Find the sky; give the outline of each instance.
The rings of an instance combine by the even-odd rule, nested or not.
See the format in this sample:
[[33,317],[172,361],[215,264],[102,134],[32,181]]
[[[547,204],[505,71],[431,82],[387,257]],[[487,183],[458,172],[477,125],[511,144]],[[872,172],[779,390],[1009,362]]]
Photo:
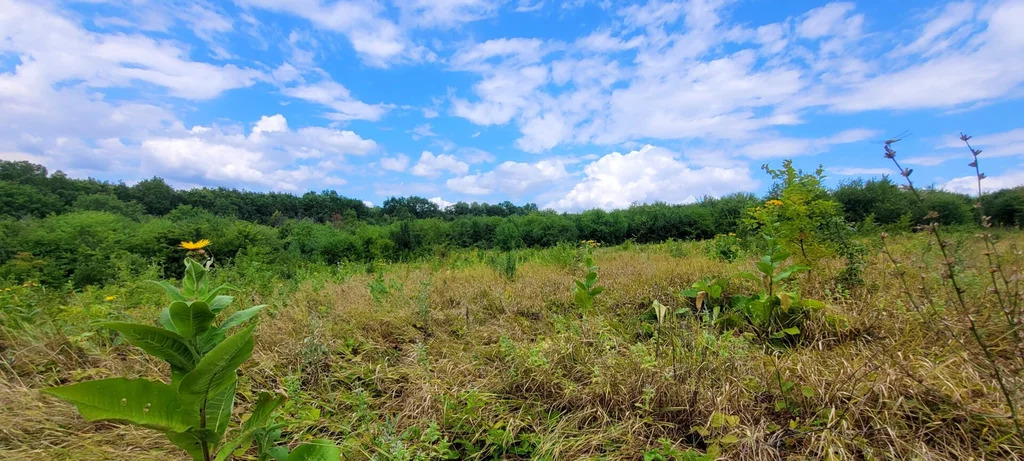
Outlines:
[[976,191],[969,153],[958,138],[961,131],[973,134],[989,190],[1024,184],[1024,0],[963,2],[903,1],[838,2],[725,0],[653,1],[521,0],[214,0],[0,1],[0,159],[31,161],[76,177],[131,183],[158,175],[177,188],[222,187],[301,194],[328,189],[378,205],[389,196],[422,195],[443,206],[458,201],[534,203],[554,210],[613,209],[646,202],[686,203],[735,192],[764,192],[771,184],[761,165],[778,166],[787,157],[806,170],[823,164],[830,185],[888,174],[900,179],[881,152],[884,139],[903,136],[895,148],[917,183],[962,192]]

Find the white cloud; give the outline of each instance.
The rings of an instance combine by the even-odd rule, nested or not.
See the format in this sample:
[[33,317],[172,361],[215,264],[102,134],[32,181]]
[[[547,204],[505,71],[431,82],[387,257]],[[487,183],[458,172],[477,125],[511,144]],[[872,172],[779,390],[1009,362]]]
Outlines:
[[445,172],[458,175],[467,173],[469,167],[467,163],[457,160],[453,155],[445,154],[435,155],[428,151],[423,151],[417,163],[412,168],[411,173],[417,176],[435,178]]
[[796,28],[797,33],[803,38],[816,39],[831,35],[847,35],[859,33],[862,17],[848,15],[854,10],[855,4],[848,2],[835,2],[812,10],[805,14],[802,21]]
[[500,164],[491,171],[449,179],[446,183],[447,187],[454,191],[472,195],[484,195],[498,192],[518,197],[545,187],[549,187],[569,176],[565,168],[567,161],[563,159],[547,159],[532,163],[527,163],[507,161]]
[[259,121],[256,122],[252,130],[252,134],[255,135],[259,133],[270,132],[284,132],[288,131],[287,121],[283,115],[279,114],[276,114],[272,116],[262,116]]
[[803,138],[781,137],[769,138],[752,142],[739,149],[739,153],[747,157],[758,159],[762,158],[787,157],[816,154],[826,152],[834,146],[856,142],[863,141],[878,134],[878,130],[858,129],[851,129],[843,131],[831,136],[818,138]]
[[415,126],[412,130],[408,131],[414,136],[412,136],[414,140],[418,140],[424,137],[434,137],[438,135],[432,131],[432,127],[429,123],[425,123]]
[[443,199],[439,196],[435,197],[427,199],[436,205],[443,210],[455,204],[454,202],[450,202]]
[[[1024,128],[1017,128],[1007,131],[988,134],[982,134],[973,137],[969,140],[972,146],[983,150],[982,158],[1016,156],[1024,156]],[[949,136],[940,143],[939,147],[954,149],[959,149],[965,159],[969,154],[966,145],[956,136]]]
[[385,17],[382,5],[375,2],[357,0],[328,2],[317,0],[294,1],[288,0],[238,0],[239,3],[266,10],[291,14],[305,19],[320,28],[341,33],[348,39],[354,49],[367,64],[383,67],[400,60],[418,60],[423,58],[422,50],[412,45],[398,25]]
[[288,96],[313,102],[326,106],[334,111],[324,115],[328,118],[337,121],[344,121],[360,119],[375,121],[380,119],[387,110],[387,106],[379,104],[369,104],[359,101],[352,97],[348,89],[332,80],[325,80],[315,83],[305,83],[295,86],[281,88],[282,93]]
[[217,65],[189,60],[188,51],[175,42],[159,41],[143,35],[93,33],[67,18],[71,15],[47,9],[45,5],[9,0],[0,0],[0,34],[0,53],[14,53],[22,61],[13,74],[0,74],[0,98],[14,96],[29,97],[43,87],[62,83],[81,88],[103,88],[131,86],[138,82],[155,85],[175,97],[200,100],[213,98],[228,90],[248,86],[263,78],[262,72],[230,65]]
[[[173,130],[164,135],[147,138],[141,141],[142,164],[150,171],[161,172],[165,177],[197,183],[232,184],[240,183],[271,189],[293,191],[308,190],[314,184],[345,184],[344,180],[333,175],[338,160],[347,155],[364,155],[376,149],[376,142],[362,138],[350,131],[343,131],[320,127],[306,127],[291,131],[283,115],[278,114],[271,116],[264,116],[256,123],[248,136],[234,129],[217,126],[197,126],[187,131]],[[311,159],[316,160],[313,164],[304,162]]]
[[461,24],[480,20],[495,15],[501,2],[493,0],[404,0],[397,4],[402,11],[403,21],[419,27],[431,27],[450,28]]
[[952,2],[945,5],[941,11],[937,12],[937,16],[928,22],[914,41],[906,45],[897,48],[892,52],[896,56],[903,56],[920,53],[928,55],[933,55],[948,49],[956,41],[963,38],[965,30],[961,27],[970,22],[974,15],[974,5],[969,2]]
[[406,170],[409,164],[409,157],[403,154],[399,154],[394,157],[385,157],[380,160],[380,165],[383,169],[391,171],[401,172]]
[[970,103],[990,101],[1005,95],[1019,88],[1024,81],[1024,60],[1006,58],[1024,54],[1024,30],[1020,26],[1019,18],[1024,17],[1024,2],[1007,1],[991,9],[986,18],[988,26],[983,31],[970,37],[960,49],[948,51],[936,57],[922,61],[901,58],[895,66],[886,66],[884,70],[852,84],[849,89],[830,99],[830,105],[837,110],[847,112],[880,109],[902,110],[940,107],[951,108]]
[[705,195],[718,196],[737,191],[755,191],[760,182],[752,178],[748,167],[715,167],[691,168],[687,163],[676,158],[676,154],[666,149],[647,145],[641,149],[625,154],[615,152],[608,154],[584,167],[584,178],[562,198],[547,204],[546,208],[568,211],[596,208],[611,209],[624,208],[636,202],[664,201],[670,203],[685,203],[692,202]]
[[[986,178],[982,181],[982,190],[987,193],[1003,189],[1016,187],[1024,184],[1024,170],[1017,170],[998,175],[990,176]],[[942,184],[940,188],[946,190],[971,195],[977,195],[977,177],[972,175],[955,178]]]

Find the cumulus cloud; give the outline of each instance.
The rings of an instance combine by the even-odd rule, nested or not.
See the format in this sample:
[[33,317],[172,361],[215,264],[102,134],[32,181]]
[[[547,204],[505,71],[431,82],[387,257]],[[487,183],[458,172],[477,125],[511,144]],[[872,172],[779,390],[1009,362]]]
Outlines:
[[748,167],[710,167],[694,168],[678,158],[676,154],[666,149],[648,145],[624,155],[618,152],[609,153],[584,167],[584,177],[562,198],[548,203],[545,207],[566,211],[573,211],[594,208],[613,209],[624,208],[634,203],[661,201],[669,203],[691,203],[703,196],[721,196],[732,192],[757,190],[760,182],[752,178]]
[[449,179],[446,183],[448,188],[454,191],[471,195],[485,195],[493,193],[501,193],[519,197],[553,185],[569,176],[566,170],[567,160],[554,158],[543,160],[533,163],[507,161],[500,164],[491,171]]
[[442,210],[454,205],[454,202],[450,202],[443,199],[439,196],[438,196],[427,199],[431,202],[437,205]]
[[[165,136],[148,138],[141,142],[142,160],[152,168],[164,172],[169,177],[188,180],[195,183],[242,183],[279,190],[298,191],[308,188],[308,183],[340,185],[346,181],[329,174],[344,155],[364,155],[377,148],[374,141],[361,138],[353,132],[319,127],[306,127],[295,130],[289,129],[286,119],[280,114],[262,117],[255,124],[249,135],[219,126],[196,126],[185,132],[172,132]],[[299,160],[312,160],[311,164]]]
[[383,169],[391,171],[400,172],[405,171],[409,164],[409,157],[403,154],[399,154],[393,157],[385,157],[380,160],[380,165]]
[[[1003,189],[1016,187],[1024,184],[1024,170],[1017,170],[1001,174],[990,176],[982,181],[982,190],[987,193]],[[955,178],[944,183],[939,188],[953,192],[971,195],[977,195],[977,177],[972,175]]]
[[465,174],[469,167],[467,163],[458,160],[455,156],[448,154],[435,155],[431,152],[427,151],[423,151],[417,163],[413,167],[411,171],[413,175],[424,177],[435,178],[446,172],[452,174]]

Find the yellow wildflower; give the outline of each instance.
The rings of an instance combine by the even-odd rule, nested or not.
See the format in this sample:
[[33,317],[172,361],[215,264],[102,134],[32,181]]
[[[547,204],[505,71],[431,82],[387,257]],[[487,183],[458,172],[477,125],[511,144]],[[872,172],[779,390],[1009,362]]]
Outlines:
[[766,202],[766,205],[778,206],[782,206],[783,204],[783,202],[779,200],[770,200]]
[[206,239],[202,239],[195,242],[189,241],[182,241],[179,246],[184,249],[192,251],[199,250],[204,248],[210,244],[210,240]]
[[112,295],[104,297],[106,298],[103,299],[108,302],[113,301],[116,299],[116,296]]

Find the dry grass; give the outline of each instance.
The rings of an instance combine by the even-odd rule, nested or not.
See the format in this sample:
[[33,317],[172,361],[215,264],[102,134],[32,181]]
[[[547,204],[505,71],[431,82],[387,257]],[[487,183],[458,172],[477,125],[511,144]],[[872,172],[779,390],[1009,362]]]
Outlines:
[[[593,312],[579,313],[572,304],[571,280],[579,275],[575,266],[521,262],[514,280],[506,281],[485,264],[431,267],[423,264],[390,265],[382,278],[392,287],[376,301],[367,288],[376,275],[326,276],[298,283],[297,287],[250,287],[242,302],[271,304],[258,330],[255,355],[243,368],[239,414],[261,388],[289,390],[293,403],[287,410],[292,437],[327,436],[343,446],[346,459],[407,459],[402,450],[419,452],[425,460],[440,443],[418,435],[432,425],[467,458],[528,459],[640,459],[665,439],[675,448],[704,450],[718,437],[735,434],[737,442],[724,446],[723,459],[1022,459],[1024,450],[1008,433],[1009,425],[998,391],[972,353],[909,307],[884,256],[870,258],[862,287],[839,291],[832,281],[842,264],[829,260],[801,281],[805,295],[828,300],[828,306],[806,325],[800,345],[776,351],[737,333],[710,331],[690,316],[676,325],[678,344],[674,365],[664,351],[656,361],[650,302],[656,298],[673,309],[689,307],[676,293],[698,279],[750,269],[750,259],[728,264],[702,256],[699,243],[685,244],[689,256],[673,257],[664,245],[597,250],[601,285],[607,286]],[[163,366],[102,336],[76,340],[54,322],[29,330],[3,329],[0,386],[0,455],[7,459],[184,459],[154,433],[113,424],[85,424],[68,405],[43,396],[35,389],[60,382],[117,375],[160,376]],[[928,270],[935,257],[919,235],[897,242],[897,257],[908,262],[908,276],[941,294],[943,283]],[[984,280],[970,277],[986,264],[968,240],[963,248],[965,277],[978,293],[975,304],[985,305]],[[712,428],[709,423],[715,412],[739,417],[735,427]],[[154,308],[132,308],[131,317],[153,318]],[[419,313],[424,299],[431,310],[426,323]],[[304,410],[319,409],[320,418],[302,418]],[[794,391],[782,391],[779,380],[794,382]],[[1024,242],[1021,234],[1008,234],[1006,240]],[[704,437],[694,427],[711,428]],[[791,406],[779,410],[780,399]]]

